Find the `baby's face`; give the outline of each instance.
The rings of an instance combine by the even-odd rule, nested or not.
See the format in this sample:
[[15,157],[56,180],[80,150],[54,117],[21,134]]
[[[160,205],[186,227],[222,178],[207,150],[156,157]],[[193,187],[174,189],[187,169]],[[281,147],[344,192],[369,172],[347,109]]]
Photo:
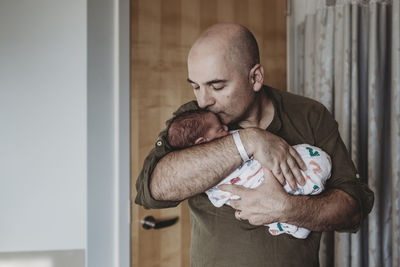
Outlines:
[[223,137],[229,134],[228,132],[228,128],[227,126],[222,124],[216,115],[212,113],[208,113],[208,117],[207,120],[209,124],[209,129],[205,136],[206,141],[208,142],[210,141],[218,138]]

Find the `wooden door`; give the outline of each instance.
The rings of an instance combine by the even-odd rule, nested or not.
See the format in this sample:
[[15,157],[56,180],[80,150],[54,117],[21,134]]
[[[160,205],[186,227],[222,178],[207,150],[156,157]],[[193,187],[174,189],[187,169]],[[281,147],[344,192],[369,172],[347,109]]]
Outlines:
[[[286,1],[279,0],[131,0],[131,135],[132,203],[136,195],[135,182],[145,157],[154,145],[158,132],[165,127],[165,122],[180,105],[194,98],[191,87],[186,81],[187,77],[186,60],[190,47],[203,30],[214,23],[225,21],[236,22],[246,26],[254,33],[260,48],[261,61],[265,69],[265,83],[276,88],[286,89]],[[187,203],[185,202],[176,208],[160,210],[146,210],[136,205],[132,205],[131,248],[131,261],[133,267],[148,267],[152,266],[175,267],[189,266],[190,226]],[[162,219],[179,216],[178,223],[167,228],[156,230],[143,230],[140,221],[148,215],[152,215],[157,219]]]

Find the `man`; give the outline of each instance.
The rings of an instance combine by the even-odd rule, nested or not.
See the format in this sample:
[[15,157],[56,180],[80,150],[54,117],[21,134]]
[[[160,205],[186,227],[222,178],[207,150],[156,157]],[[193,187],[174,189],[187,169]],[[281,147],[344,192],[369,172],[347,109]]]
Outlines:
[[[192,109],[207,109],[217,114],[223,123],[229,125],[231,129],[244,128],[239,133],[246,153],[259,161],[264,168],[265,181],[255,189],[224,185],[219,188],[239,195],[241,199],[230,202],[236,211],[230,207],[215,208],[202,192],[215,185],[243,162],[232,136],[227,136],[212,142],[173,152],[166,139],[166,132],[161,132],[155,147],[147,157],[137,183],[137,203],[149,208],[164,208],[178,205],[183,199],[188,199],[191,212],[192,233],[191,250],[191,266],[318,266],[318,253],[321,231],[344,230],[355,231],[364,217],[371,211],[373,200],[373,193],[356,178],[356,172],[338,132],[337,124],[327,110],[317,102],[264,86],[264,70],[260,64],[257,44],[252,34],[243,26],[230,23],[220,23],[208,28],[194,44],[188,55],[188,81],[192,85],[197,101],[185,104],[176,113]],[[304,163],[291,145],[306,143],[322,148],[332,157],[332,177],[328,181],[325,192],[318,196],[292,196],[287,194],[279,183],[288,183],[295,190],[296,183],[305,184],[299,168],[305,168]],[[306,240],[298,240],[286,235],[270,236],[262,225],[277,221],[289,223],[313,230]]]

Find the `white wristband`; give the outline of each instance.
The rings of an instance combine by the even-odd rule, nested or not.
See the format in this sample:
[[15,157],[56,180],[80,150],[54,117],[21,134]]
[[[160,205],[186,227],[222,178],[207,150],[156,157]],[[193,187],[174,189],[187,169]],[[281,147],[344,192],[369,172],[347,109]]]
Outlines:
[[249,159],[248,155],[241,141],[240,136],[238,131],[236,131],[232,133],[235,144],[241,157],[244,162],[248,161]]

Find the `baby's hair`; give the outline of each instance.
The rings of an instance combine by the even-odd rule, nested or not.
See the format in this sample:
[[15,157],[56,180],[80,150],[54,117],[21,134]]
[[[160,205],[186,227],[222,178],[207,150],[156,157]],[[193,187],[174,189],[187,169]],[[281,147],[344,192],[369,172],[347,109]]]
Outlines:
[[180,149],[188,147],[195,145],[195,141],[200,137],[204,137],[209,129],[206,114],[211,113],[211,111],[203,110],[191,110],[182,113],[173,118],[169,124],[168,131],[168,141],[171,146],[176,149]]

